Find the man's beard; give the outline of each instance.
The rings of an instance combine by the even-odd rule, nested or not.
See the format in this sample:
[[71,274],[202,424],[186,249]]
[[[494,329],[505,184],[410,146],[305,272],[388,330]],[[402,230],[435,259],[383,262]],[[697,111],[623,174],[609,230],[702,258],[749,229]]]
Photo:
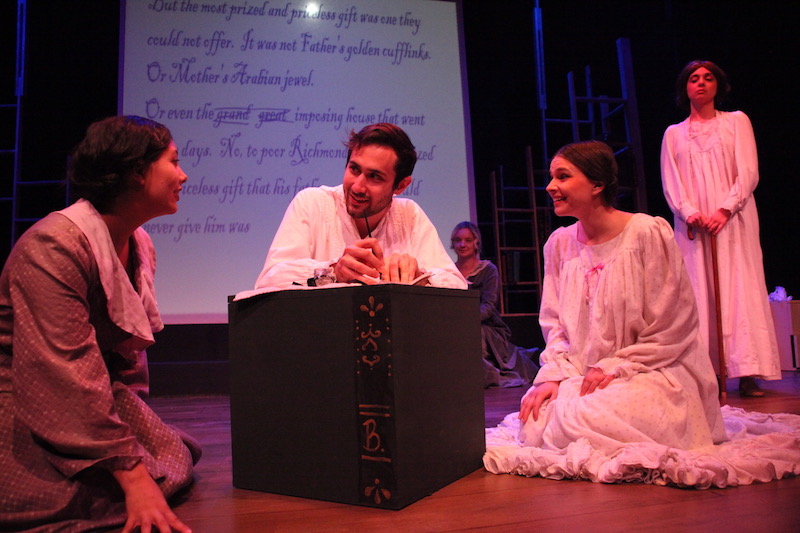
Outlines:
[[349,203],[346,203],[347,211],[349,215],[355,218],[364,218],[373,216],[383,211],[389,207],[392,201],[392,195],[382,200],[384,201],[376,205],[371,202],[360,211],[356,211]]

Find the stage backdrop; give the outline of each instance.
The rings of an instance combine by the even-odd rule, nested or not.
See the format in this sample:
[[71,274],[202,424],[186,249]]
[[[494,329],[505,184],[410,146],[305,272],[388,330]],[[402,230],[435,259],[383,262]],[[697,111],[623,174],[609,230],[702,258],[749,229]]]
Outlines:
[[417,201],[432,219],[445,243],[456,222],[475,217],[462,38],[457,2],[428,0],[329,0],[320,3],[279,1],[127,0],[122,11],[120,90],[120,113],[141,115],[163,123],[171,129],[180,152],[181,166],[190,178],[184,186],[177,214],[154,219],[144,226],[155,241],[158,259],[157,290],[160,307],[166,323],[211,323],[227,321],[227,296],[253,287],[274,234],[292,197],[303,187],[341,184],[347,154],[343,146],[350,130],[381,121],[396,123],[406,130],[420,155],[412,184],[403,195]]

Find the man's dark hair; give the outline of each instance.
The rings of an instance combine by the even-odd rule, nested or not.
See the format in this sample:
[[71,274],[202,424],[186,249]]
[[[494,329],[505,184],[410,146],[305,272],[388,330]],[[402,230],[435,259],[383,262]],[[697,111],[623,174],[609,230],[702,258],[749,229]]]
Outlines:
[[394,189],[405,178],[412,175],[417,159],[417,153],[407,134],[399,127],[390,123],[378,123],[364,127],[359,132],[351,131],[350,138],[346,145],[348,150],[347,161],[349,162],[352,152],[365,146],[372,145],[386,146],[394,150],[398,158],[395,169]]

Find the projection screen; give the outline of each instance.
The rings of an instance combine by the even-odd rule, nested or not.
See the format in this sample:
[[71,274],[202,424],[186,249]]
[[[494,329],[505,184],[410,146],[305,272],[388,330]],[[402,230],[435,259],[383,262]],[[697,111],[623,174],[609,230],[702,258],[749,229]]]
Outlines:
[[184,186],[177,214],[156,218],[144,225],[155,243],[158,261],[156,284],[159,306],[166,323],[226,323],[228,296],[253,287],[274,234],[292,197],[303,187],[341,184],[347,154],[342,145],[351,130],[376,122],[394,122],[406,130],[420,155],[412,184],[403,195],[421,204],[447,245],[451,228],[460,220],[475,219],[468,111],[458,3],[432,0],[329,0],[324,2],[163,0],[127,0],[122,9],[120,56],[120,113],[147,117],[167,125],[173,133],[188,180]]

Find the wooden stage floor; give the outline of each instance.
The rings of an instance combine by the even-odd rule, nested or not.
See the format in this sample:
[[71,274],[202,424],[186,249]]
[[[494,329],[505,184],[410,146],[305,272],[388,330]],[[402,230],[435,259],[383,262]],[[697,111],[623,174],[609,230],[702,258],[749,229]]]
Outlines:
[[[500,532],[533,531],[539,532],[607,531],[800,532],[800,476],[770,483],[722,489],[696,490],[638,484],[597,484],[585,481],[558,481],[509,475],[494,475],[480,469],[399,511],[385,510],[236,489],[232,485],[229,401],[227,396],[154,397],[149,402],[165,420],[199,439],[204,449],[204,454],[195,471],[196,482],[174,507],[179,517],[197,533],[260,532],[424,532],[477,531]],[[763,398],[741,399],[736,390],[737,380],[729,380],[728,404],[754,411],[800,413],[800,372],[784,372],[782,381],[762,383],[768,394]],[[517,410],[524,388],[511,389],[490,389],[485,392],[487,426],[494,426],[509,412]]]

